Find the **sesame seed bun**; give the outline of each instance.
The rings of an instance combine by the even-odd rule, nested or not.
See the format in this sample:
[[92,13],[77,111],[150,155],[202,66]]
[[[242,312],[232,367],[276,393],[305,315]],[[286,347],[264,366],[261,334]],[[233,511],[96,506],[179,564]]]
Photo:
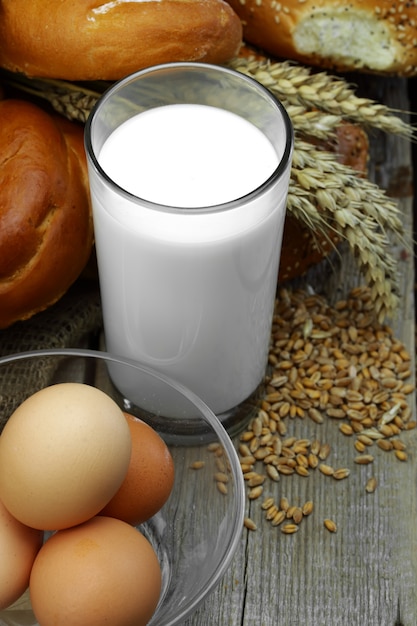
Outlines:
[[347,2],[343,0],[227,0],[242,20],[244,41],[257,46],[274,57],[298,61],[302,63],[336,71],[359,71],[387,75],[410,76],[417,75],[417,0],[399,0],[395,2],[388,0],[356,0]]

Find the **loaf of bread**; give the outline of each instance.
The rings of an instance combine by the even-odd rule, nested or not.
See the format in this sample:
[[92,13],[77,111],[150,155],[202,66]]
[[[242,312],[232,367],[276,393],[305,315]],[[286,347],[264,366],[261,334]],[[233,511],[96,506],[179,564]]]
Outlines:
[[387,75],[410,76],[417,75],[417,2],[404,0],[393,2],[389,0],[286,0],[275,1],[266,0],[227,0],[242,20],[244,41],[259,47],[268,54],[277,58],[291,60],[336,71],[360,71]]
[[222,63],[234,57],[239,49],[242,37],[241,22],[226,0],[112,0],[101,2],[97,0],[62,0],[55,2],[44,0],[2,0],[0,8],[0,66],[12,71],[20,72],[33,77],[55,78],[74,81],[93,80],[117,80],[144,67],[167,62],[190,61]]
[[26,319],[57,301],[78,277],[89,259],[93,243],[93,228],[88,186],[86,161],[83,140],[83,128],[63,118],[53,116],[32,103],[14,99],[0,100],[0,328],[5,328],[17,321]]

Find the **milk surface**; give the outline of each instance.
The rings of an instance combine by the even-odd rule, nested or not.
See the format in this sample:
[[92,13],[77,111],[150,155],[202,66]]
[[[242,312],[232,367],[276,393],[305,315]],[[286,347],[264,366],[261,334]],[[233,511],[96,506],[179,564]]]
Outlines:
[[100,152],[100,163],[103,168],[117,184],[138,197],[163,205],[181,207],[198,207],[216,205],[234,200],[251,192],[265,182],[277,167],[278,159],[275,149],[262,132],[249,122],[230,112],[210,106],[185,104],[154,108],[135,116],[117,128],[107,140]]
[[[231,113],[201,105],[171,105],[140,114],[117,129],[106,141],[99,156],[100,165],[116,184],[140,199],[133,198],[109,184],[104,190],[92,188],[96,240],[107,349],[113,353],[138,360],[165,373],[185,385],[202,398],[216,414],[221,414],[236,406],[250,396],[264,377],[275,294],[289,171],[266,193],[241,202],[227,210],[194,209],[240,198],[266,181],[277,167],[280,158],[268,139],[254,126]],[[149,207],[140,198],[167,205],[188,208],[178,211]]]

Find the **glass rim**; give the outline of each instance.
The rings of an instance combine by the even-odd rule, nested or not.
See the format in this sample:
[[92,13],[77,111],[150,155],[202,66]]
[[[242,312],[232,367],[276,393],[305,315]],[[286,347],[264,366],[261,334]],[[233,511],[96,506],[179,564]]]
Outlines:
[[[232,68],[208,63],[189,61],[191,62],[170,62],[147,67],[131,74],[117,81],[103,93],[94,105],[85,123],[84,136],[84,142],[87,158],[99,177],[118,193],[129,201],[146,208],[166,213],[191,214],[208,214],[222,212],[237,208],[243,204],[247,204],[264,194],[275,182],[281,179],[291,159],[294,143],[294,132],[291,120],[284,106],[274,94],[257,80]],[[92,144],[91,137],[96,116],[100,109],[106,102],[111,97],[125,86],[143,76],[170,69],[210,69],[222,74],[232,75],[254,87],[268,99],[276,108],[279,112],[285,128],[285,144],[283,153],[276,168],[268,178],[260,185],[248,193],[228,202],[212,205],[204,205],[200,207],[182,207],[160,204],[135,195],[117,184],[101,167]]]

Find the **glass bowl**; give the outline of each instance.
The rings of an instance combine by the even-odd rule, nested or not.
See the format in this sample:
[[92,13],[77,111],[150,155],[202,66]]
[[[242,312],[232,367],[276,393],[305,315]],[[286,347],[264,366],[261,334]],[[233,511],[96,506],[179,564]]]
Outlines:
[[[243,527],[245,493],[242,473],[236,452],[229,436],[219,420],[203,402],[190,391],[165,376],[134,362],[99,351],[75,349],[55,349],[20,353],[0,358],[0,427],[2,428],[13,411],[24,399],[43,387],[60,382],[83,382],[98,387],[114,398],[121,408],[143,419],[161,435],[169,447],[175,463],[175,482],[169,499],[159,512],[138,528],[148,537],[158,554],[162,572],[162,590],[159,602],[149,626],[173,626],[181,623],[190,616],[221,580],[237,548]],[[37,624],[30,607],[29,595],[27,591],[14,605],[0,612],[0,626],[33,626]],[[219,468],[227,475],[226,489],[220,489],[214,477]],[[172,419],[164,417],[168,405]]]

